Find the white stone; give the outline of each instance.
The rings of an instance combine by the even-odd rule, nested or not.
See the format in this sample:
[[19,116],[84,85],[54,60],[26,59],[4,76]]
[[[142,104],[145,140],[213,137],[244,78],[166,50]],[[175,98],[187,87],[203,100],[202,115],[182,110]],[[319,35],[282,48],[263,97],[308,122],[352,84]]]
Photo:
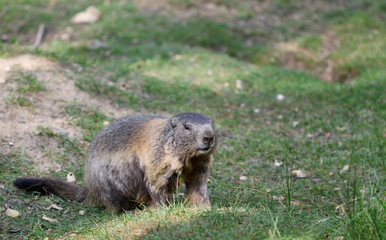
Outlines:
[[94,6],[89,6],[85,11],[77,13],[71,20],[71,23],[75,24],[82,23],[92,23],[96,22],[99,18],[101,14],[100,10]]
[[285,98],[286,97],[282,94],[278,94],[277,96],[277,100],[280,101],[284,100]]
[[67,182],[68,182],[72,183],[76,181],[74,174],[71,172],[67,174]]
[[238,178],[242,181],[248,180],[247,179],[247,177],[245,176],[241,176]]
[[238,79],[237,81],[236,79],[236,88],[238,89],[242,89],[242,81]]
[[10,217],[15,217],[13,218],[21,217],[21,215],[18,211],[8,208],[6,211],[6,215]]

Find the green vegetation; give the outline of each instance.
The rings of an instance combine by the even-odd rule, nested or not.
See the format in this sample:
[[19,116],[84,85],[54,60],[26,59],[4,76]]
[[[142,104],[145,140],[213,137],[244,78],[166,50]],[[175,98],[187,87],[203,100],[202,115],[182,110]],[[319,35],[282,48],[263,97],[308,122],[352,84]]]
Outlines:
[[80,126],[83,130],[83,136],[84,140],[90,142],[93,138],[99,131],[101,129],[112,120],[101,113],[95,110],[89,109],[84,109],[84,107],[74,102],[69,105],[65,107],[65,112],[72,118],[75,125]]
[[15,95],[5,100],[10,104],[15,104],[19,106],[31,106],[32,102],[31,94],[43,91],[47,90],[46,89],[42,82],[37,80],[36,76],[30,73],[18,72],[16,72],[10,77],[9,82],[14,83],[16,83],[16,86],[14,90],[15,91]]
[[42,91],[44,91],[46,90],[42,82],[38,81],[36,77],[32,74],[31,74],[20,72],[15,76],[14,80],[17,81],[17,85],[16,92],[20,93],[25,94]]
[[[385,188],[386,183],[385,146],[386,27],[384,23],[386,4],[382,1],[356,0],[339,4],[334,1],[317,1],[308,7],[309,1],[254,1],[214,0],[197,3],[189,0],[180,1],[170,0],[155,4],[159,8],[134,1],[17,1],[5,0],[0,3],[0,8],[8,10],[1,20],[0,31],[10,37],[0,43],[0,56],[10,56],[22,53],[33,53],[55,59],[75,72],[73,79],[78,88],[100,99],[108,100],[139,113],[159,113],[200,112],[214,118],[220,139],[219,149],[215,156],[209,187],[212,209],[199,210],[177,203],[158,209],[148,209],[114,216],[98,209],[84,207],[79,203],[65,202],[58,198],[18,192],[12,187],[11,181],[20,175],[37,174],[20,149],[6,155],[0,153],[0,182],[5,185],[0,190],[0,236],[6,238],[79,238],[100,239],[113,238],[176,239],[180,238],[247,239],[386,239]],[[64,171],[56,172],[52,170],[48,175],[63,178],[71,171],[82,182],[82,168],[87,147],[94,135],[111,119],[86,105],[74,102],[63,110],[82,131],[82,140],[60,135],[45,126],[37,130],[37,136],[52,138],[57,142],[61,152],[53,153],[52,160],[61,163]],[[101,18],[94,24],[70,24],[70,18],[78,12],[85,10],[91,3],[102,11]],[[45,89],[32,75],[23,75],[15,90],[21,95]],[[43,45],[39,50],[28,48],[40,22],[45,22],[49,30]],[[22,212],[22,218],[7,218],[4,213],[7,206]],[[319,80],[326,71],[326,60],[331,62],[331,83]],[[108,46],[95,49],[89,46],[95,38]],[[292,170],[300,170],[308,176],[300,180],[291,174]],[[54,203],[62,207],[61,211],[43,209]],[[43,215],[58,220],[55,224],[42,220]],[[285,97],[282,101],[277,98],[280,93]],[[84,215],[79,214],[79,210],[86,210]]]

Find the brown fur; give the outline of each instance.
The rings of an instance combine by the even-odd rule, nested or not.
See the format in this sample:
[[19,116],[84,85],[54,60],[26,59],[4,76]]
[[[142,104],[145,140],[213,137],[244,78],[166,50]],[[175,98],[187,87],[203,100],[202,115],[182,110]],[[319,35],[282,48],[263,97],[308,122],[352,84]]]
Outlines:
[[[132,209],[144,204],[164,205],[168,203],[171,193],[177,188],[178,179],[185,183],[187,191],[187,198],[192,204],[206,206],[210,206],[207,187],[207,182],[209,175],[209,169],[217,141],[213,127],[213,120],[203,115],[195,113],[182,113],[169,119],[161,116],[145,115],[130,115],[119,119],[113,122],[99,132],[92,142],[87,152],[87,158],[85,176],[86,190],[59,180],[48,178],[22,178],[15,181],[14,185],[22,189],[27,189],[53,193],[67,199],[80,201],[93,206],[106,207],[115,212]],[[60,182],[60,184],[52,184],[53,181]]]

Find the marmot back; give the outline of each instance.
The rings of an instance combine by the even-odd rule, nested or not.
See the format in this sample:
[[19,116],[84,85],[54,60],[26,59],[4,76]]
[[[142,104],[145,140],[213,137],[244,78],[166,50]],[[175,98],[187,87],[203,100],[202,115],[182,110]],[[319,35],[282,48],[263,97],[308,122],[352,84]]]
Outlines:
[[[176,189],[179,177],[185,183],[187,191],[187,198],[191,203],[206,206],[210,205],[207,188],[207,183],[212,155],[216,147],[217,141],[213,126],[213,120],[199,113],[182,113],[169,118],[153,115],[130,115],[116,120],[100,131],[91,143],[87,153],[86,168],[85,172],[86,190],[81,191],[79,187],[62,182],[63,188],[59,188],[57,183],[52,185],[53,178],[40,178],[36,179],[24,178],[15,181],[14,185],[19,188],[36,190],[36,180],[41,189],[48,185],[52,192],[66,199],[84,200],[86,204],[108,208],[116,212],[133,209],[143,204],[146,205],[151,204],[160,205],[168,203],[171,193]],[[71,192],[78,195],[69,197]],[[67,194],[57,194],[64,190]]]

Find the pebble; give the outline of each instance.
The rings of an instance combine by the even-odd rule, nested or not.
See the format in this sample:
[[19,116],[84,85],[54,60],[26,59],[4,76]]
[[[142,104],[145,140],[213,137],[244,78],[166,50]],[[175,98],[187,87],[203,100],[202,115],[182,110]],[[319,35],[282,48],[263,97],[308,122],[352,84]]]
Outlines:
[[349,170],[349,165],[345,165],[342,169],[341,171],[340,169],[340,172],[341,174]]
[[278,94],[277,96],[277,100],[280,101],[284,100],[285,98],[286,97],[282,94]]
[[68,182],[72,183],[76,181],[74,174],[71,172],[67,174],[67,182]]
[[101,13],[99,9],[94,6],[89,6],[85,11],[77,13],[71,20],[71,23],[76,23],[74,24],[81,23],[93,23],[97,21],[101,15]]
[[291,174],[292,174],[292,176],[298,179],[306,178],[308,176],[300,170],[293,170]]
[[248,180],[247,179],[247,177],[245,176],[241,176],[238,178],[242,181]]
[[6,214],[7,216],[16,218],[21,217],[21,214],[17,211],[9,208],[6,210]]
[[237,81],[236,79],[236,88],[238,89],[242,89],[242,81],[238,79]]

